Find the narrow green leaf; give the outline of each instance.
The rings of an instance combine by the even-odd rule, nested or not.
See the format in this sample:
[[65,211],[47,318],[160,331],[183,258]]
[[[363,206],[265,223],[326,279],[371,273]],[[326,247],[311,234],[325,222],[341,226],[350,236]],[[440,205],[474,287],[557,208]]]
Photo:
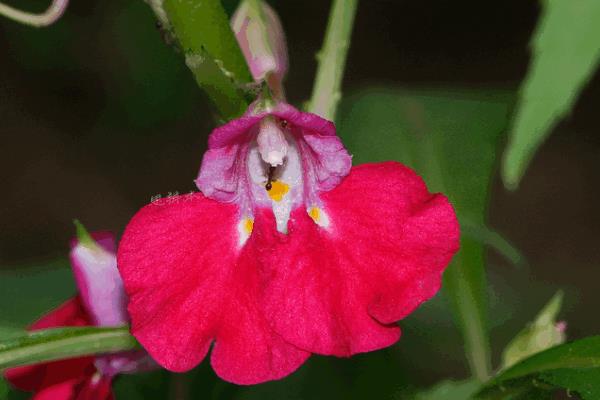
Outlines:
[[[478,398],[489,399],[499,398],[496,393],[502,393],[509,386],[526,386],[533,383],[535,377],[546,377],[547,381],[554,378],[561,379],[559,370],[570,369],[595,369],[600,368],[600,336],[594,336],[553,347],[519,362],[515,365],[501,373],[488,383],[478,395]],[[519,381],[513,381],[520,378],[524,378]]]
[[533,154],[559,120],[569,112],[581,90],[596,69],[600,56],[600,2],[596,0],[546,0],[541,2],[543,6],[543,13],[533,38],[533,58],[528,74],[522,87],[518,106],[503,162],[502,173],[505,185],[512,189],[516,188]]
[[127,326],[114,328],[82,327],[60,328],[42,330],[31,332],[21,336],[11,337],[0,341],[0,370],[17,366],[33,364],[41,362],[92,354],[109,353],[132,350],[139,347],[136,340],[129,333]]
[[235,118],[244,112],[252,99],[247,97],[243,86],[252,81],[248,67],[230,27],[228,18],[219,0],[164,0],[163,8],[159,7],[161,1],[153,1],[154,8],[165,12],[171,27],[185,55],[186,63],[193,72],[197,82],[206,92],[216,106],[223,118],[228,119]]
[[563,296],[562,291],[558,291],[540,312],[534,321],[523,329],[507,346],[503,353],[503,361],[502,368],[508,368],[521,360],[546,349],[555,346],[564,342],[565,338],[565,334],[561,328],[557,326],[556,319],[560,310]]
[[[346,98],[342,104],[338,131],[354,157],[356,163],[387,160],[398,160],[415,169],[423,177],[431,191],[445,193],[453,204],[461,221],[468,221],[470,225],[484,226],[488,193],[498,140],[506,125],[509,105],[512,97],[507,92],[439,91],[407,91],[384,89],[369,89]],[[486,283],[484,270],[483,247],[480,241],[463,235],[460,252],[456,255],[452,264],[445,273],[445,291],[452,301],[457,319],[464,335],[467,358],[474,373],[482,381],[489,373],[490,365],[486,318],[487,308]]]
[[507,259],[511,263],[515,265],[521,265],[525,263],[525,258],[518,249],[498,232],[484,225],[479,226],[471,224],[463,220],[461,222],[461,234],[475,240],[484,245],[488,246]]
[[600,336],[593,336],[557,346],[536,354],[522,361],[505,371],[493,380],[492,383],[520,377],[533,373],[562,368],[585,368],[600,367]]

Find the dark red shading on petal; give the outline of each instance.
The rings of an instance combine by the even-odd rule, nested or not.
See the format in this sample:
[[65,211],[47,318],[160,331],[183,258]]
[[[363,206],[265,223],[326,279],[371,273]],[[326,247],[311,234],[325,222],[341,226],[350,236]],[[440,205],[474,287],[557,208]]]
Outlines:
[[[73,394],[77,385],[88,376],[94,373],[95,369],[92,357],[84,357],[9,369],[5,373],[6,379],[14,386],[22,390],[36,392],[35,399],[70,399]],[[79,297],[75,297],[40,319],[29,328],[33,331],[46,328],[72,326],[90,326],[89,318],[82,305]]]
[[108,376],[104,376],[99,374],[90,376],[78,385],[73,400],[113,400],[112,387],[112,378]]
[[71,400],[76,399],[76,388],[83,383],[82,382],[83,377],[79,377],[66,380],[60,381],[52,385],[42,387],[32,395],[32,400]]
[[302,208],[292,212],[288,236],[275,232],[273,216],[264,212],[255,224],[256,236],[269,251],[261,252],[264,280],[270,282],[264,298],[265,313],[275,329],[286,340],[310,352],[343,356],[374,350],[393,344],[400,336],[399,328],[392,323],[402,318],[438,291],[442,272],[458,249],[459,241],[459,228],[453,209],[444,196],[429,194],[423,181],[411,170],[398,163],[365,164],[354,168],[349,176],[335,189],[320,196],[331,225],[326,229],[317,226]]
[[241,252],[238,248],[237,228],[238,218],[235,205],[221,203],[208,199],[201,194],[172,197],[163,204],[150,204],[139,211],[126,228],[118,250],[118,263],[130,301],[128,308],[132,319],[132,332],[155,360],[165,368],[175,371],[186,371],[198,364],[205,356],[212,341],[216,340],[211,360],[216,372],[225,379],[240,384],[251,384],[282,377],[293,372],[309,355],[282,341],[270,328],[257,307],[258,280],[256,263],[250,238]]
[[88,369],[89,375],[62,381],[50,386],[43,387],[32,396],[32,400],[113,400],[114,398],[112,391],[112,378],[100,375]]

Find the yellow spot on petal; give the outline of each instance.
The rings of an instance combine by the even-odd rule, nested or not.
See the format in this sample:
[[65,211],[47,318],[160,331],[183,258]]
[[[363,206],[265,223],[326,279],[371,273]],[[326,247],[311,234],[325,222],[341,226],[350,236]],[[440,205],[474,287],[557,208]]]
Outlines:
[[320,209],[317,207],[311,207],[308,212],[309,216],[312,218],[315,223],[318,223],[320,219]]
[[253,219],[247,218],[243,220],[243,228],[247,235],[248,233],[248,235],[252,232],[254,223]]
[[266,191],[268,195],[273,201],[280,202],[283,198],[288,192],[289,190],[289,185],[283,182],[279,181],[273,181],[271,184],[271,189]]

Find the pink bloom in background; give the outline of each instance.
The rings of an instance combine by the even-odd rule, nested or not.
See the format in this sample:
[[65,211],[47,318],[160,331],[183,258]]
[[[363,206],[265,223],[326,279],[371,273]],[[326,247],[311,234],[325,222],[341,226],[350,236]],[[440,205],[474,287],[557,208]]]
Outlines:
[[160,365],[174,371],[186,371],[198,364],[212,347],[211,363],[219,377],[238,384],[252,384],[284,377],[299,367],[311,353],[344,356],[385,348],[400,338],[400,328],[395,324],[438,291],[442,272],[458,248],[459,230],[454,212],[444,195],[429,194],[423,181],[410,169],[396,162],[367,164],[351,168],[351,158],[336,135],[334,124],[313,114],[303,113],[284,103],[267,111],[251,110],[244,116],[214,130],[196,182],[202,193],[174,197],[164,202],[147,205],[135,215],[125,230],[118,252],[119,267],[130,299],[129,307],[134,335]]
[[[71,243],[71,262],[79,294],[48,314],[44,316],[30,327],[31,331],[55,327],[80,326],[121,326],[129,322],[125,306],[127,301],[116,264],[115,246],[113,234],[104,232],[93,234],[95,241],[88,238],[84,244],[75,239]],[[13,385],[22,390],[35,392],[32,399],[41,400],[93,400],[112,399],[111,382],[118,373],[129,373],[158,367],[143,350],[124,353],[94,357],[77,358],[12,369],[6,372],[6,377]]]

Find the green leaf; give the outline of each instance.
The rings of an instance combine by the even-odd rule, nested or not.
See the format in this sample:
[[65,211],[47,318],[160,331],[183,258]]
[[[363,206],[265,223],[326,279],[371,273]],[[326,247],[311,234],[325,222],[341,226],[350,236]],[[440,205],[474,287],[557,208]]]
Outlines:
[[[384,89],[371,89],[354,94],[344,100],[337,129],[357,163],[387,160],[398,160],[415,169],[425,180],[431,191],[444,193],[449,197],[457,212],[460,221],[465,221],[472,226],[485,226],[488,189],[495,160],[497,142],[506,125],[509,106],[512,97],[507,92],[443,91],[407,91]],[[463,235],[461,242],[461,249],[445,273],[445,291],[452,301],[457,319],[463,333],[467,355],[471,368],[479,379],[486,379],[490,366],[487,332],[487,318],[486,281],[484,271],[483,246],[479,241]]]
[[543,6],[543,13],[533,38],[533,59],[526,79],[521,89],[521,94],[503,162],[502,173],[505,185],[510,188],[516,188],[533,154],[559,120],[567,114],[573,105],[580,91],[594,72],[600,58],[600,2],[596,0],[579,0],[575,1],[555,0],[546,0],[541,2]]
[[437,384],[428,390],[418,393],[414,396],[414,400],[466,400],[471,398],[477,391],[481,384],[475,380],[460,381],[462,382],[450,381],[444,381]]
[[522,330],[507,346],[503,353],[503,359],[502,368],[504,369],[509,367],[521,360],[534,354],[564,342],[565,338],[565,334],[557,325],[556,319],[561,307],[563,295],[559,290],[540,312],[534,321]]
[[593,368],[589,369],[561,369],[544,373],[540,375],[540,380],[565,389],[569,392],[575,392],[584,400],[596,400],[600,399],[600,368]]
[[[576,385],[586,380],[571,379],[575,374],[574,370],[587,370],[586,374],[597,376],[592,372],[600,367],[600,336],[594,336],[556,346],[534,355],[519,362],[501,373],[493,379],[478,393],[477,398],[486,399],[506,398],[499,396],[506,392],[508,387],[512,390],[523,390],[534,385],[539,387],[538,381],[542,380],[555,384],[559,382],[568,384],[572,390],[577,390]],[[596,387],[582,387],[583,391],[596,390]],[[548,391],[554,386],[547,386]]]
[[0,341],[0,370],[12,367],[91,354],[109,353],[132,350],[139,347],[136,340],[129,333],[127,326],[114,328],[82,327],[58,328],[35,331],[19,336],[8,338]]
[[186,63],[193,72],[197,82],[206,92],[216,106],[223,118],[230,119],[237,117],[243,113],[252,99],[246,96],[244,85],[252,81],[248,67],[230,27],[228,17],[224,10],[220,0],[164,0],[164,9],[176,37],[185,55]]

